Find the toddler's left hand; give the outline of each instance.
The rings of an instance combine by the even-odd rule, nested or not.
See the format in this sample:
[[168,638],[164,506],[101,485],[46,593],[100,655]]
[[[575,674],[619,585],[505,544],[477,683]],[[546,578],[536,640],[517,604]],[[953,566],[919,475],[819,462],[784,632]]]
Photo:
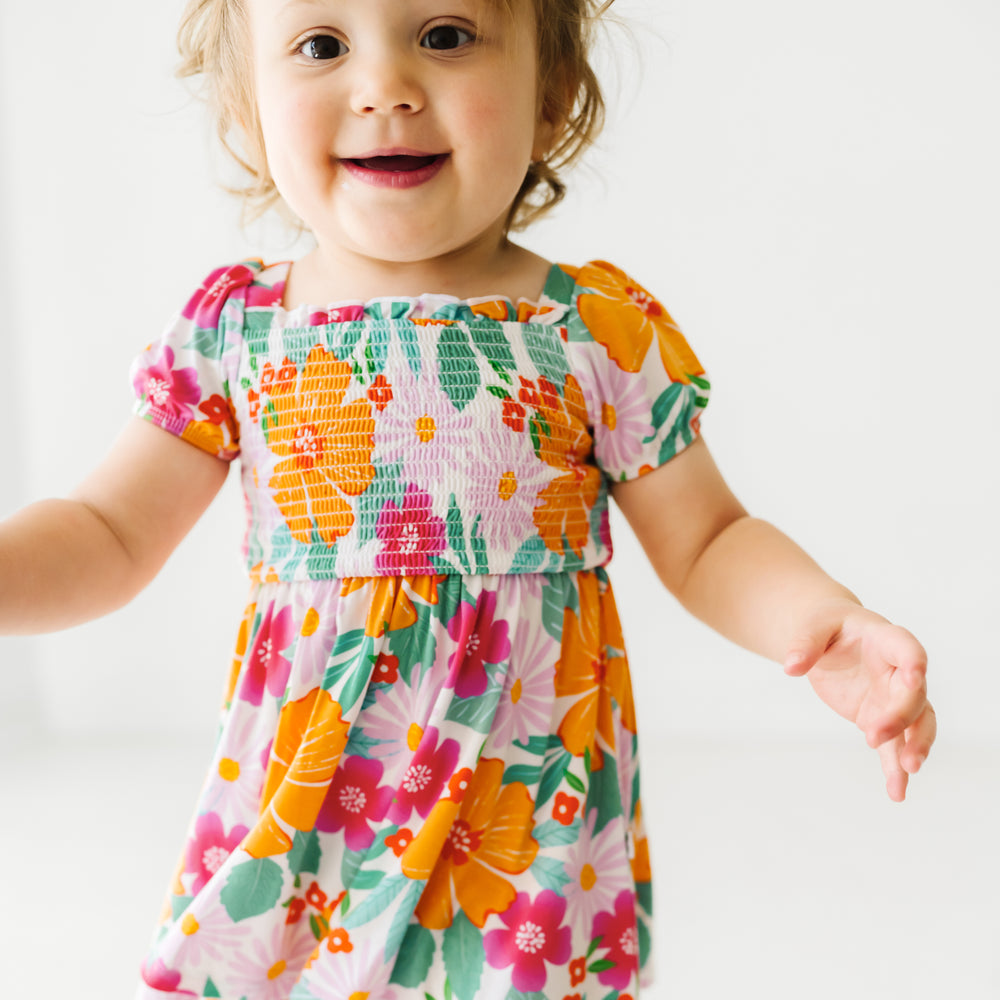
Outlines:
[[935,713],[927,699],[926,684],[927,656],[922,646],[908,631],[851,602],[838,600],[823,604],[807,624],[803,636],[790,645],[785,660],[785,672],[792,676],[807,675],[818,696],[839,714],[855,723],[864,733],[869,745],[878,749],[888,793],[893,802],[904,800],[909,776],[917,772],[930,751],[936,732]]

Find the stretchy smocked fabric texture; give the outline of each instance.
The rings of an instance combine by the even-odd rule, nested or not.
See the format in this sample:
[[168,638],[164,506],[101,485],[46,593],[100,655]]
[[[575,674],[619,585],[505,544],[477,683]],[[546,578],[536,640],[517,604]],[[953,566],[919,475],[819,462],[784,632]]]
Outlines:
[[429,295],[283,309],[287,265],[250,261],[212,272],[165,334],[136,360],[132,373],[139,415],[213,455],[240,463],[248,514],[245,554],[252,585],[226,689],[219,740],[143,974],[139,998],[195,996],[243,1000],[612,1000],[634,996],[650,972],[651,875],[640,800],[635,709],[621,628],[605,565],[611,557],[607,504],[611,484],[655,470],[694,440],[709,390],[702,368],[662,304],[614,266],[598,260],[579,268],[552,266],[539,302]]

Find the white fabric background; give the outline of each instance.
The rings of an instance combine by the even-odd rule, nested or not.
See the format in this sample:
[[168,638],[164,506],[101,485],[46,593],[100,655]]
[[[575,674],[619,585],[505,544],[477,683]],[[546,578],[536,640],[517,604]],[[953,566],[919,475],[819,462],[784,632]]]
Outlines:
[[[1000,261],[999,8],[989,0],[846,0],[834,5],[785,0],[619,0],[614,9],[631,27],[608,32],[609,126],[587,163],[570,177],[570,196],[556,214],[523,236],[533,250],[573,264],[598,255],[618,263],[666,301],[713,377],[714,397],[705,417],[706,438],[738,496],[753,512],[776,522],[867,603],[917,632],[932,656],[933,696],[941,721],[940,765],[966,776],[998,747],[1000,676],[995,634],[1000,536],[997,530],[1000,328],[995,300]],[[148,4],[109,0],[97,8],[64,0],[35,5],[2,0],[0,21],[0,294],[5,305],[0,388],[0,512],[71,487],[105,451],[130,410],[129,364],[212,267],[248,254],[287,257],[295,250],[273,222],[240,232],[237,204],[212,183],[224,172],[201,108],[171,76],[179,0]],[[150,737],[208,749],[245,588],[238,556],[242,510],[235,477],[156,582],[127,609],[96,623],[45,638],[0,641],[0,726],[19,760],[25,739],[122,746]],[[654,793],[668,740],[732,748],[734,762],[774,744],[800,756],[825,743],[853,762],[861,738],[814,700],[806,684],[724,642],[687,617],[661,589],[623,525],[612,570],[629,640],[647,756],[647,798]],[[963,809],[997,825],[995,780],[954,804],[954,828],[934,849],[962,856]],[[975,971],[962,996],[997,996],[1000,981]],[[875,759],[849,779],[867,782],[857,808],[878,797]],[[926,977],[913,977],[907,997],[941,996]],[[722,790],[706,786],[684,801],[712,803]],[[777,800],[824,795],[808,782]],[[759,780],[762,797],[777,787],[742,768],[739,781]]]

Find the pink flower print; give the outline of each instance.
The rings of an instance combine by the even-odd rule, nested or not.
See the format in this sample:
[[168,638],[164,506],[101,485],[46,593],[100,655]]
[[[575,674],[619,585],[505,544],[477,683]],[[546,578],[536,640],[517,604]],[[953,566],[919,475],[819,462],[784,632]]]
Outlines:
[[601,937],[600,947],[607,950],[603,958],[614,963],[612,967],[605,969],[598,974],[599,981],[618,990],[626,988],[638,968],[639,942],[635,913],[634,896],[630,890],[622,890],[616,898],[614,913],[603,911],[594,918],[593,937]]
[[344,837],[347,848],[354,851],[367,849],[374,842],[375,834],[368,821],[377,822],[384,818],[393,796],[393,789],[388,785],[377,787],[384,771],[381,761],[353,756],[343,761],[336,771],[316,822],[316,830],[331,833],[344,829]]
[[499,663],[509,656],[511,647],[508,637],[508,623],[504,620],[494,621],[497,599],[496,592],[485,591],[480,594],[475,606],[462,601],[457,612],[448,623],[448,635],[456,642],[457,649],[449,658],[449,678],[446,686],[453,687],[458,697],[463,698],[482,695],[489,683],[483,663]]
[[236,825],[226,834],[219,814],[209,812],[197,817],[193,838],[188,841],[185,859],[185,872],[194,873],[195,877],[191,889],[193,894],[198,894],[225,862],[249,831],[246,826]]
[[383,542],[383,548],[375,557],[376,571],[380,574],[387,572],[413,574],[429,574],[435,572],[430,557],[441,553],[445,547],[446,534],[444,521],[432,513],[432,496],[413,484],[407,484],[401,509],[391,500],[387,501],[379,515],[376,527],[377,538]]
[[191,298],[182,312],[183,317],[194,321],[194,325],[199,328],[216,328],[226,300],[234,289],[251,285],[255,275],[252,270],[242,264],[229,267],[219,268],[212,271]]
[[167,968],[162,959],[156,959],[155,962],[144,961],[141,967],[141,975],[144,982],[151,988],[182,995],[197,996],[193,991],[182,990],[178,989],[181,979],[181,972]]
[[272,696],[280,697],[285,691],[290,671],[291,664],[282,654],[294,641],[296,633],[291,608],[286,606],[276,617],[272,617],[273,604],[258,631],[245,663],[245,672],[239,695],[240,699],[256,706],[261,706],[265,685]]
[[644,439],[653,433],[648,403],[641,376],[622,370],[616,365],[601,366],[597,380],[599,397],[597,401],[600,417],[595,423],[594,433],[595,451],[600,457],[600,463],[616,477],[624,470],[631,468],[642,452]]
[[364,304],[360,303],[350,303],[330,307],[325,310],[310,313],[308,319],[309,325],[316,326],[337,323],[363,320],[365,316]]
[[152,365],[138,368],[133,377],[133,385],[136,392],[156,413],[168,415],[176,419],[185,421],[193,418],[193,407],[202,399],[195,368],[173,369],[175,356],[171,347],[164,345],[159,357]]
[[569,926],[561,926],[566,906],[565,900],[547,888],[532,902],[527,893],[518,893],[515,902],[499,916],[508,929],[492,930],[483,937],[487,961],[494,968],[501,969],[513,965],[512,982],[515,989],[524,992],[540,991],[545,985],[547,974],[545,963],[560,965],[568,961],[571,954],[571,931]]
[[280,305],[284,294],[285,284],[283,280],[270,287],[264,284],[254,281],[248,286],[246,296],[246,307],[251,308],[268,308]]
[[448,737],[438,746],[439,732],[436,727],[430,727],[423,732],[412,760],[403,777],[389,811],[390,821],[400,825],[408,821],[413,809],[426,819],[447,781],[453,776],[458,760],[461,745],[455,740]]

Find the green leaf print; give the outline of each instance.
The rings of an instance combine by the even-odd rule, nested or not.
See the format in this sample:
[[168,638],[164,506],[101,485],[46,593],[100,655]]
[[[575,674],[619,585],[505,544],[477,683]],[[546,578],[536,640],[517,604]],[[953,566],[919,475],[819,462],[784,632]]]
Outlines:
[[193,350],[206,357],[216,359],[225,351],[224,335],[221,328],[197,328],[189,342],[183,346],[185,350]]
[[212,977],[208,977],[202,992],[203,996],[207,998],[221,998],[221,994],[211,978]]
[[651,937],[649,929],[645,922],[640,919],[636,921],[639,941],[639,956],[640,968],[647,962],[651,953]]
[[640,908],[650,915],[653,915],[653,905],[652,882],[636,882],[636,890],[637,898]]
[[517,365],[508,340],[501,325],[481,321],[470,324],[470,331],[473,343],[484,356],[494,370],[498,369],[516,370]]
[[461,325],[443,326],[438,343],[438,363],[440,384],[457,410],[462,411],[478,392],[481,382],[481,378],[475,355],[470,345],[468,335]]
[[474,1000],[479,987],[485,956],[482,934],[469,920],[463,912],[458,911],[451,925],[444,931],[442,950],[446,972],[454,994],[460,1000]]
[[356,889],[371,889],[377,886],[385,876],[386,872],[378,870],[360,870],[354,878],[351,888]]
[[587,813],[596,808],[597,814],[593,833],[597,835],[610,821],[622,815],[622,805],[618,779],[617,768],[611,765],[610,758],[606,758],[604,767],[591,772],[589,789],[586,800],[586,809]]
[[354,880],[365,859],[365,852],[359,851],[345,850],[342,858],[341,867],[341,881],[344,887],[348,889],[352,887]]
[[542,588],[542,623],[547,633],[555,640],[561,643],[562,639],[565,612],[566,608],[566,588],[557,582],[559,578]]
[[436,947],[433,935],[429,930],[417,924],[412,924],[407,927],[389,982],[409,988],[414,988],[420,985],[426,977],[431,965]]
[[548,1000],[547,995],[540,992],[532,992],[524,993],[512,987],[506,996],[505,1000]]
[[578,819],[567,825],[561,823],[555,820],[547,820],[538,825],[533,829],[532,834],[541,847],[565,845],[575,843],[579,838],[581,823]]
[[419,377],[422,369],[422,354],[417,335],[417,327],[411,323],[402,323],[395,328],[411,371],[415,377]]
[[471,567],[465,551],[466,547],[462,517],[455,495],[451,493],[446,518],[446,528],[449,545],[457,556],[466,575],[472,575]]
[[506,785],[514,782],[519,782],[529,787],[536,785],[540,779],[542,770],[541,765],[515,764],[507,767],[504,772],[503,776],[502,783]]
[[396,961],[398,953],[408,931],[413,913],[425,884],[424,880],[413,880],[400,901],[387,936],[384,951],[385,964],[390,965]]
[[673,382],[656,398],[651,411],[651,421],[653,433],[643,439],[643,443],[649,443],[654,440],[659,430],[663,427],[684,391],[682,383]]
[[551,326],[535,324],[522,327],[522,336],[529,355],[539,374],[547,378],[563,396],[566,378],[570,371],[563,343],[555,329]]
[[417,601],[414,605],[418,619],[409,627],[388,631],[388,652],[399,658],[399,675],[405,684],[410,685],[412,672],[417,664],[429,664],[434,662],[436,653],[437,639],[433,630],[433,622],[434,608]]
[[544,541],[539,535],[534,534],[524,542],[514,556],[510,571],[512,573],[529,573],[537,571],[545,559],[547,551]]
[[587,968],[588,972],[598,973],[615,967],[615,963],[607,959],[599,959],[590,964]]
[[170,897],[172,919],[175,921],[181,916],[193,899],[193,896],[187,896],[183,895],[179,896],[174,895]]
[[247,860],[232,869],[226,884],[220,894],[220,899],[234,923],[264,913],[277,903],[282,892],[283,878],[281,867],[269,858]]
[[523,743],[514,741],[514,746],[536,756],[544,756],[551,745],[559,745],[559,740],[558,736],[552,736],[534,735],[529,737],[527,743]]
[[501,685],[491,682],[486,691],[478,697],[454,698],[449,705],[445,717],[446,721],[456,722],[469,727],[480,733],[487,734],[490,730],[502,690]]
[[551,750],[545,761],[536,801],[536,809],[553,796],[563,780],[564,774],[572,759],[572,755],[559,744],[557,749]]
[[564,887],[571,879],[566,873],[564,863],[554,858],[545,857],[540,855],[532,862],[531,871],[535,876],[539,884],[545,888],[550,889],[559,895],[563,894]]
[[364,900],[357,908],[352,910],[345,916],[343,926],[347,929],[357,927],[373,919],[388,907],[391,902],[405,887],[410,881],[404,874],[386,877]]
[[480,525],[482,514],[477,515],[471,531],[470,540],[470,544],[475,560],[476,567],[475,572],[479,575],[486,575],[490,572],[485,539],[482,537]]
[[296,831],[292,849],[288,856],[288,862],[291,872],[296,875],[306,872],[314,874],[318,873],[321,854],[318,835],[314,829],[310,831]]

